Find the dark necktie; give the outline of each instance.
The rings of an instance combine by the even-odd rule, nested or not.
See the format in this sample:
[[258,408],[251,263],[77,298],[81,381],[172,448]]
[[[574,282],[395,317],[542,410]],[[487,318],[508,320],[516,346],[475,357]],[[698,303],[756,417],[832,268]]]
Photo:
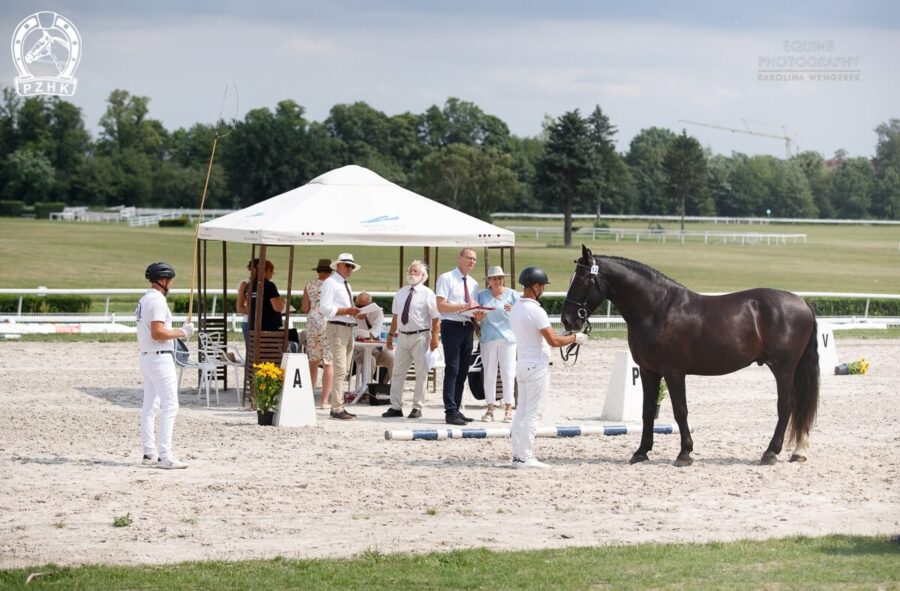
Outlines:
[[364,319],[368,329],[371,329],[372,327],[371,323],[368,318],[367,315]]
[[464,299],[466,304],[470,303],[470,296],[467,284],[467,277],[465,276],[463,277],[464,293]]
[[409,320],[409,313],[410,307],[414,292],[414,289],[411,287],[407,298],[404,304],[401,316],[401,322],[404,326],[408,324]]
[[353,305],[353,300],[350,288],[348,283],[345,278],[344,283],[345,289],[346,289],[349,301],[349,306],[352,307]]

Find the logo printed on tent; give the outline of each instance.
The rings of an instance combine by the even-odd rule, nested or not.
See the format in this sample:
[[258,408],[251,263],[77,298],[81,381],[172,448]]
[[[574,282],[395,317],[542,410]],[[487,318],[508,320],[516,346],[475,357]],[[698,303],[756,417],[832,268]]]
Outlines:
[[399,216],[393,216],[384,215],[368,220],[364,220],[359,223],[363,224],[367,224],[380,223],[399,220]]

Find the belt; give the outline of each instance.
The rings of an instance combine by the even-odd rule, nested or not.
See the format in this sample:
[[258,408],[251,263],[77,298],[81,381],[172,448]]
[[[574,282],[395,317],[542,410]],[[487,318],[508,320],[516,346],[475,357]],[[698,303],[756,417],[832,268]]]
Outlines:
[[174,350],[161,350],[157,351],[153,351],[141,352],[141,355],[157,355],[170,354],[174,354]]
[[333,324],[351,327],[356,326],[356,323],[352,322],[336,321],[329,321],[331,320],[327,321],[331,324]]
[[401,334],[409,335],[413,335],[431,331],[430,327],[425,329],[423,329],[415,331],[400,331]]
[[470,324],[470,321],[466,320],[464,321],[449,319],[442,319],[441,322],[443,323],[445,322],[459,324],[464,326]]

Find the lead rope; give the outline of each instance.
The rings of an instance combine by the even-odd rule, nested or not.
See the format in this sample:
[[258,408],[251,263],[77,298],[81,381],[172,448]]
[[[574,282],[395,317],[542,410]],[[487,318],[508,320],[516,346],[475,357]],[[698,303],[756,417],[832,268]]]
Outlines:
[[[560,354],[564,367],[573,367],[577,362],[580,351],[580,345],[573,343],[561,348],[560,349]],[[592,329],[592,325],[588,319],[585,319],[584,326],[582,332],[589,335]],[[568,363],[569,359],[574,355],[571,363]]]

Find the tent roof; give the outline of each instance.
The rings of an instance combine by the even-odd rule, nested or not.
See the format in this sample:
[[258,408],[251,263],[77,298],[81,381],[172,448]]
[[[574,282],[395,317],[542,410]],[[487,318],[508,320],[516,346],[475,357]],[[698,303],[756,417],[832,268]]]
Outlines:
[[368,169],[353,164],[328,172],[295,189],[216,219],[199,224],[199,239],[270,245],[315,244],[381,246],[514,246],[514,233],[460,212],[390,182]]

